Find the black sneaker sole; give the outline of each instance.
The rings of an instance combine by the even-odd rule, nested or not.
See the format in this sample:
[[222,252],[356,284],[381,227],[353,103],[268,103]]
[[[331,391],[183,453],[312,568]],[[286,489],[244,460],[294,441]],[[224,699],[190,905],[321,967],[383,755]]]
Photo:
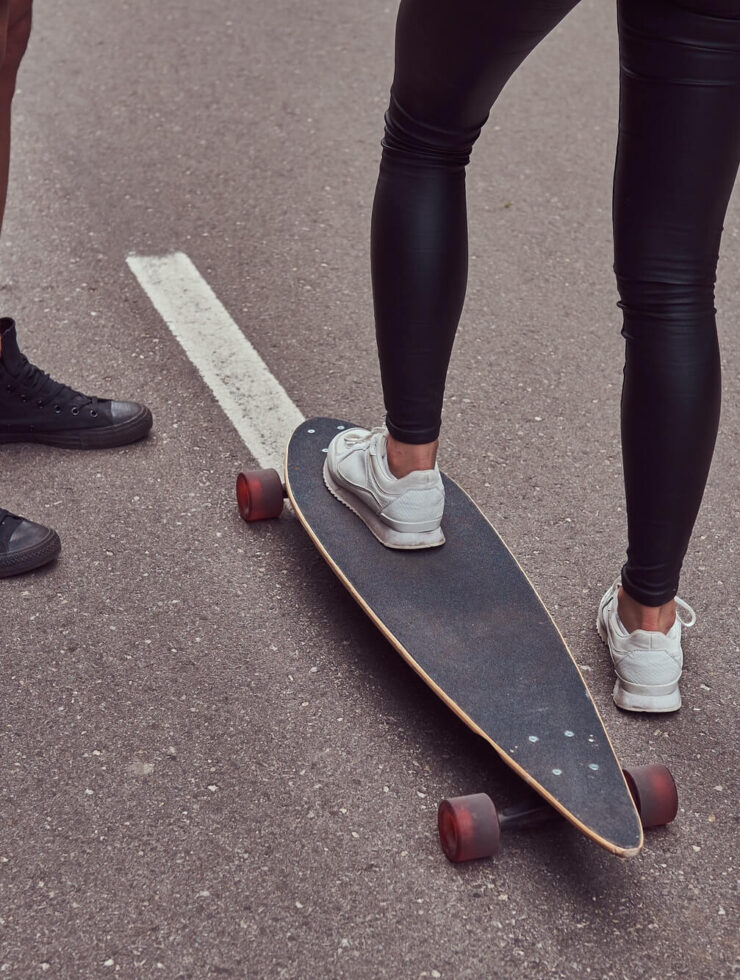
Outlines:
[[124,423],[96,428],[50,432],[39,431],[35,432],[0,433],[0,444],[15,443],[33,443],[49,445],[60,448],[81,449],[99,449],[120,447],[140,440],[147,436],[152,427],[153,419],[149,409],[143,407],[139,413]]
[[57,533],[49,528],[48,535],[37,544],[30,548],[7,555],[0,555],[0,579],[32,571],[56,559],[61,551],[61,542]]

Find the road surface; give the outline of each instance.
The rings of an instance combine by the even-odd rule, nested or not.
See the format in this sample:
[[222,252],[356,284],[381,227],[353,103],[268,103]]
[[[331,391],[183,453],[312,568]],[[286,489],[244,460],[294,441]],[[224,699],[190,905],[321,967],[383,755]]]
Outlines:
[[[63,0],[39,6],[15,108],[11,190],[0,267],[2,313],[17,317],[22,347],[50,373],[95,394],[140,399],[152,407],[156,430],[145,445],[85,455],[39,447],[4,446],[0,454],[0,503],[59,530],[64,555],[53,568],[0,585],[0,976],[599,978],[729,977],[737,963],[737,645],[738,323],[740,316],[740,203],[736,192],[726,218],[717,294],[724,363],[724,411],[713,469],[681,587],[700,617],[685,639],[684,709],[666,718],[619,714],[611,702],[611,666],[593,627],[596,604],[623,561],[624,527],[618,423],[622,344],[612,264],[610,203],[618,92],[614,4],[585,0],[537,49],[504,91],[475,150],[468,177],[471,236],[470,286],[447,388],[441,461],[495,523],[550,607],[583,670],[624,763],[666,762],[680,785],[680,813],[674,826],[651,833],[639,858],[619,862],[565,825],[507,839],[500,858],[457,868],[445,861],[434,832],[436,804],[441,797],[486,789],[502,804],[516,799],[520,784],[409,671],[338,584],[294,519],[246,527],[236,514],[235,472],[271,450],[245,444],[244,353],[249,346],[298,415],[338,415],[377,425],[382,412],[369,283],[369,225],[392,62],[395,4],[383,1],[124,0],[121,4]],[[179,319],[205,320],[197,347],[207,363],[222,350],[224,323],[238,330],[233,354],[216,368],[196,367],[135,274],[136,261],[178,253],[198,272],[195,306],[180,302]],[[207,379],[224,381],[238,408],[227,416]],[[251,421],[269,430],[269,396],[260,388]]]

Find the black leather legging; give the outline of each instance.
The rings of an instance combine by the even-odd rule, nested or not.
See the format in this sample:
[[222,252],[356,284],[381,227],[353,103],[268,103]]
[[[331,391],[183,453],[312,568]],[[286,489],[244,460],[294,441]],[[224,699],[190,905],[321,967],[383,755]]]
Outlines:
[[[613,201],[615,263],[626,350],[621,419],[629,543],[622,579],[627,592],[645,605],[661,605],[676,594],[681,566],[703,494],[716,438],[720,406],[720,368],[713,300],[722,224],[740,160],[740,0],[618,0],[620,59],[620,114]],[[474,143],[498,95],[517,66],[579,0],[402,0],[397,20],[395,69],[372,219],[372,273],[377,338],[389,431],[400,441],[418,444],[433,441],[439,434],[445,378],[468,279],[465,169]]]

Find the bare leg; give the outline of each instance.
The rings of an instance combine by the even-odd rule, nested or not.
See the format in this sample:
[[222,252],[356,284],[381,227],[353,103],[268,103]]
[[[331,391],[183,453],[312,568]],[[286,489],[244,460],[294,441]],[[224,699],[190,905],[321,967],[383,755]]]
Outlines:
[[2,226],[7,195],[10,152],[10,132],[11,104],[16,85],[17,72],[26,49],[31,28],[32,0],[0,0],[0,230]]
[[660,606],[646,606],[641,604],[634,599],[620,587],[618,598],[618,611],[621,622],[629,632],[639,629],[667,633],[675,621],[676,615],[674,599]]
[[387,441],[387,455],[389,468],[393,476],[400,479],[413,471],[433,469],[435,465],[439,440],[424,444],[411,444],[399,442],[389,434]]
[[[26,49],[31,29],[32,7],[32,0],[0,0],[0,231],[2,227],[7,196],[10,154],[11,105],[16,85],[17,72]],[[3,350],[0,343],[0,355]]]

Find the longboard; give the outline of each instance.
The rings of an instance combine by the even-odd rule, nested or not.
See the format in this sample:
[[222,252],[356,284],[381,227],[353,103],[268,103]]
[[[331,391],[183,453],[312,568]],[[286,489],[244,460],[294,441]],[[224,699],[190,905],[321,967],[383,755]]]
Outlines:
[[[322,475],[327,446],[337,433],[354,425],[341,419],[313,418],[298,426],[286,448],[284,493],[317,549],[359,605],[412,668],[464,723],[493,747],[503,761],[559,813],[600,846],[624,858],[638,854],[643,844],[643,825],[630,789],[588,688],[564,640],[529,579],[487,518],[454,481],[442,473],[446,496],[443,524],[446,544],[432,549],[403,551],[386,548],[370,532],[359,518],[327,490]],[[241,474],[240,505],[247,520],[249,506],[248,478]],[[257,479],[250,484],[253,496],[262,493]]]

